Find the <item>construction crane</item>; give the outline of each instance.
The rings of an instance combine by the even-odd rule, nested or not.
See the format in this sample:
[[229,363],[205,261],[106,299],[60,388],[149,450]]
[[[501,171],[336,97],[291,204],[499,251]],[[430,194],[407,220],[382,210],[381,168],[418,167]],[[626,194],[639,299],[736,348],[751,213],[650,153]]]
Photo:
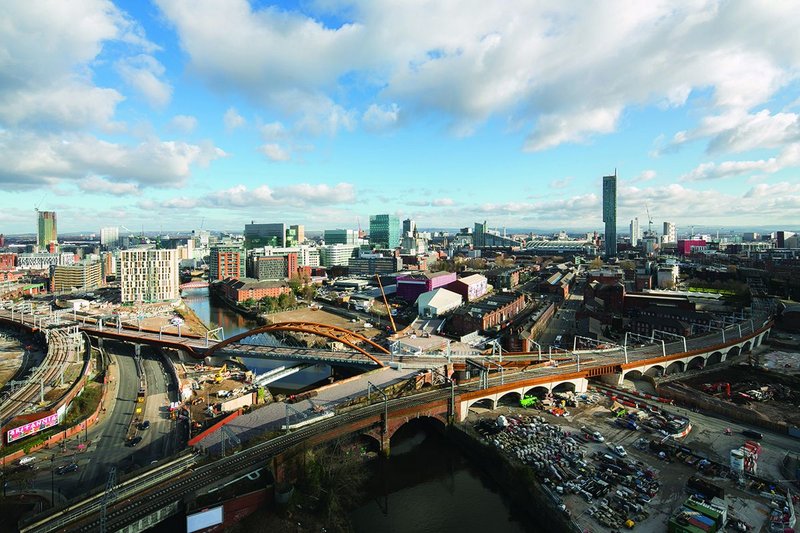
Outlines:
[[647,201],[645,201],[645,205],[648,222],[648,235],[652,234],[652,226],[653,222],[651,216],[649,212],[649,207]]
[[393,319],[392,313],[392,309],[388,303],[387,298],[382,285],[379,274],[376,274],[376,276],[383,299],[386,308],[393,332],[397,333],[396,325]]

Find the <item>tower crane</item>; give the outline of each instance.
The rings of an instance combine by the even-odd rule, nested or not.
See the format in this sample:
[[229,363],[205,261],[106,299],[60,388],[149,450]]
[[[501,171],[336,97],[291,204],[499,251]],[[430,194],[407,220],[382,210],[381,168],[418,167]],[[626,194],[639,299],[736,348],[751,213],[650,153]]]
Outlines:
[[648,221],[648,234],[652,236],[652,227],[653,221],[649,212],[649,208],[647,202],[648,201],[645,201],[646,213],[647,213]]

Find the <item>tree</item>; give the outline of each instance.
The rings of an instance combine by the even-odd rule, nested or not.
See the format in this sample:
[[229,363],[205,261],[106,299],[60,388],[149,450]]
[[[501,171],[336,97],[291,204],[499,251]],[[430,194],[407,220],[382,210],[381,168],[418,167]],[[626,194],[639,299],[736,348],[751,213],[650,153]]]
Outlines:
[[602,267],[603,266],[603,262],[601,258],[597,257],[591,261],[590,264],[590,268],[594,269],[598,269]]

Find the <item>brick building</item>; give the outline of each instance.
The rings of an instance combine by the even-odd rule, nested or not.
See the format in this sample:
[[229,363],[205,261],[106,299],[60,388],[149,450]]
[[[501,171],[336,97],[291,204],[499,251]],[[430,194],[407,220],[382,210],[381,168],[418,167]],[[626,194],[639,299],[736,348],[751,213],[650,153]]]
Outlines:
[[500,330],[507,326],[509,321],[526,307],[524,295],[511,293],[493,295],[476,302],[472,302],[455,311],[452,315],[447,327],[450,332],[460,336],[476,331]]
[[522,269],[518,267],[510,267],[506,268],[495,268],[488,271],[485,274],[489,284],[490,284],[496,289],[512,289],[519,284],[520,276]]
[[250,278],[241,278],[239,279],[229,278],[222,281],[220,288],[225,297],[234,302],[240,303],[250,299],[259,300],[265,297],[278,297],[282,294],[287,294],[292,291],[285,281],[261,281]]

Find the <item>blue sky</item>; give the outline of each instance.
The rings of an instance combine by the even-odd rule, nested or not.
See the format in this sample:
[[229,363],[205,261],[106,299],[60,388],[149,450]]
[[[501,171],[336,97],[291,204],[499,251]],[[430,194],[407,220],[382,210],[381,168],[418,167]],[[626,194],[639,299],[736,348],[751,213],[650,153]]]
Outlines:
[[800,40],[796,39],[797,2],[712,2],[590,3],[468,0],[419,2],[325,0],[273,3],[242,0],[56,1],[5,2],[0,23],[0,233],[32,232],[35,207],[58,211],[60,231],[96,230],[107,224],[147,230],[198,228],[240,230],[248,221],[302,223],[309,229],[366,226],[369,214],[388,212],[415,218],[421,227],[460,227],[485,219],[492,228],[601,229],[601,176],[618,169],[619,227],[637,215],[646,226],[645,201],[656,224],[669,219],[679,225],[796,227],[800,218]]

